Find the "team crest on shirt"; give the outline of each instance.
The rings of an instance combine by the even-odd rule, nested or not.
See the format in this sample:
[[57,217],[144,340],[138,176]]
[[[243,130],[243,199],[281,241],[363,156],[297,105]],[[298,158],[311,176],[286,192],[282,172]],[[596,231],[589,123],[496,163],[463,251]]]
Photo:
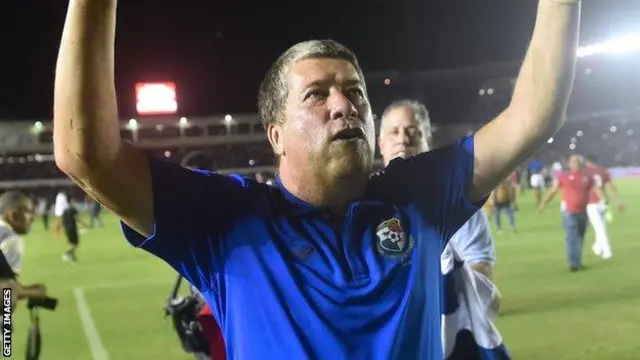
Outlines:
[[383,256],[389,258],[401,258],[406,259],[410,253],[414,246],[414,240],[411,234],[407,234],[402,228],[400,220],[394,217],[381,223],[376,230],[378,252]]

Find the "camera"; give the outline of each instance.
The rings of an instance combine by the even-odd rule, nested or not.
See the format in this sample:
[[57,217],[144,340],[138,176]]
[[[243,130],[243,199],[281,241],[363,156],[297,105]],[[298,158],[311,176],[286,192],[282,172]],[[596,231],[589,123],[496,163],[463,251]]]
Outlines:
[[53,311],[57,308],[58,299],[50,297],[46,297],[41,299],[36,299],[30,298],[27,303],[27,308],[29,309],[40,308],[48,310]]

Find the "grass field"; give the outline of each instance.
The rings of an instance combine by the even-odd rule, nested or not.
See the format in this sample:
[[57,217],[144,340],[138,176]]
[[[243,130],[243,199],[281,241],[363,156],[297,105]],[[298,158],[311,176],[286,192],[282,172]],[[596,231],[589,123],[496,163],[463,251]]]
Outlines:
[[[624,360],[640,358],[640,193],[640,180],[619,181],[619,186],[626,199],[628,210],[615,216],[610,232],[614,248],[614,257],[606,262],[595,257],[589,249],[594,236],[589,230],[585,252],[586,272],[569,273],[565,263],[563,235],[557,206],[553,205],[543,214],[536,213],[528,192],[519,200],[521,209],[518,215],[519,235],[504,234],[496,236],[498,256],[496,280],[504,296],[503,311],[497,324],[514,358],[520,360],[582,360],[589,359]],[[41,311],[44,360],[99,360],[192,359],[189,355],[182,352],[169,319],[165,323],[162,310],[175,277],[173,270],[157,259],[142,251],[131,248],[121,236],[115,218],[106,216],[106,228],[88,231],[83,237],[77,266],[61,262],[61,255],[66,247],[65,241],[44,231],[40,222],[34,223],[32,234],[26,238],[27,256],[22,283],[41,282],[47,284],[50,294],[61,299],[56,312]],[[15,315],[14,359],[23,359],[28,323],[28,313],[22,303]],[[93,327],[86,323],[87,314],[92,319]],[[89,338],[94,340],[93,352]]]

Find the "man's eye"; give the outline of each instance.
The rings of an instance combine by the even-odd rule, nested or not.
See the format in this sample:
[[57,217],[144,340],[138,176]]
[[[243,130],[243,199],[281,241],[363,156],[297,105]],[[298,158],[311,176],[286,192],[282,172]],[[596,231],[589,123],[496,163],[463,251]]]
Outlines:
[[321,99],[323,96],[324,98],[324,92],[320,90],[311,90],[306,94],[304,99],[306,100],[309,99]]
[[362,90],[358,88],[354,88],[349,90],[349,94],[352,94],[360,97],[364,97],[364,94]]

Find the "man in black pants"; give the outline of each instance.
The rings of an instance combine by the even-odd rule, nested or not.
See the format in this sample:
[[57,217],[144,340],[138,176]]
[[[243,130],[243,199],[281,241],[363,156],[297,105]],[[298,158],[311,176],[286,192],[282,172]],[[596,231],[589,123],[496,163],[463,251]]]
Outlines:
[[70,203],[68,207],[62,214],[61,219],[61,223],[67,240],[70,245],[70,249],[65,252],[62,257],[64,261],[77,262],[76,252],[79,242],[78,225],[77,227],[78,219],[78,212],[75,206]]

